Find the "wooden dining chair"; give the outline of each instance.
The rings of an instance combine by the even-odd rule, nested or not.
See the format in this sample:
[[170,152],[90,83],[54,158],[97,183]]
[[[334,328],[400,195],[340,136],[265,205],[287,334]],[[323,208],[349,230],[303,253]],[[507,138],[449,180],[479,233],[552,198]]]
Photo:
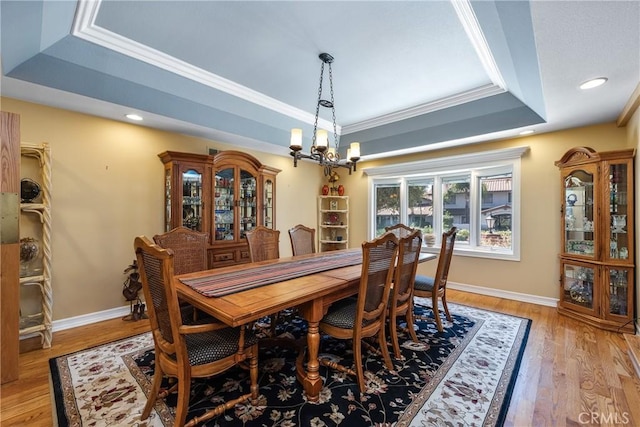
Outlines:
[[385,232],[391,232],[395,234],[398,239],[399,239],[413,233],[414,229],[414,228],[409,227],[401,223],[398,223],[391,226],[389,226],[385,227]]
[[385,324],[394,266],[398,252],[398,239],[391,233],[385,233],[383,236],[362,244],[363,257],[360,283],[357,299],[349,298],[341,300],[331,305],[319,324],[320,331],[336,338],[352,341],[355,370],[324,359],[319,360],[322,364],[346,373],[356,376],[360,392],[365,392],[365,388],[362,358],[362,339],[377,336],[379,346],[387,368],[393,370],[393,365],[389,354],[385,337]]
[[[208,269],[207,252],[209,234],[196,231],[183,226],[179,226],[165,233],[153,236],[153,239],[156,244],[165,249],[171,249],[173,253],[174,274],[182,274],[206,270]],[[195,319],[202,314],[188,303],[181,301],[180,305],[184,316],[189,314]]]
[[299,224],[288,230],[291,243],[292,251],[293,255],[302,255],[316,252],[315,241],[315,236],[316,230],[305,226],[301,224]]
[[161,247],[167,249],[172,249],[174,256],[174,274],[184,274],[208,269],[207,264],[207,250],[209,234],[195,231],[183,226],[179,226],[165,233],[153,236],[154,242]]
[[[163,376],[177,377],[177,392],[178,396],[175,419],[175,426],[193,426],[223,413],[237,404],[250,400],[257,403],[258,393],[258,347],[256,337],[244,327],[231,328],[219,323],[205,323],[201,321],[191,324],[183,322],[179,306],[176,288],[171,284],[174,274],[174,255],[170,249],[163,249],[144,236],[135,238],[134,246],[145,298],[149,305],[149,315],[155,348],[155,369],[152,387],[140,420],[148,419],[157,399],[166,397],[168,392],[159,393]],[[191,379],[214,376],[238,365],[244,367],[245,360],[249,360],[250,385],[249,392],[235,399],[220,404],[213,409],[193,418],[185,425],[190,395]]]
[[259,226],[249,231],[246,232],[246,238],[248,243],[251,262],[255,262],[280,258],[279,257],[279,241],[280,231],[263,226]]
[[397,330],[398,330],[397,319],[400,316],[404,316],[406,321],[408,332],[411,338],[415,342],[419,342],[414,329],[413,302],[413,291],[416,274],[422,243],[422,234],[420,230],[415,230],[399,239],[399,244],[398,259],[394,273],[393,283],[389,305],[389,323],[390,335],[395,357],[400,360],[401,356]]
[[[249,248],[250,260],[252,262],[264,261],[279,258],[279,239],[280,231],[263,226],[259,226],[246,233],[246,237]],[[270,329],[271,337],[275,337],[277,323],[281,313],[270,314]]]
[[432,307],[438,330],[442,332],[443,328],[438,307],[438,299],[442,299],[442,304],[447,320],[452,321],[450,313],[448,309],[446,298],[446,289],[448,274],[453,252],[457,231],[457,227],[453,227],[448,231],[443,233],[441,247],[435,276],[416,275],[414,286],[414,296],[432,299]]

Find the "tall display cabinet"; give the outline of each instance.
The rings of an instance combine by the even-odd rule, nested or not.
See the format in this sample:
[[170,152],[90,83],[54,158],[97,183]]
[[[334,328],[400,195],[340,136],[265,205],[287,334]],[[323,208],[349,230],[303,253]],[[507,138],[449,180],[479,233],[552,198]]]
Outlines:
[[561,173],[561,228],[562,232],[560,258],[560,300],[558,306],[559,313],[604,329],[620,332],[634,332],[635,299],[634,198],[634,149],[603,152],[599,153],[588,147],[578,147],[570,150],[556,163]]
[[275,228],[276,175],[280,170],[264,165],[251,155],[235,151],[223,151],[214,155],[202,155],[173,152],[165,152],[158,155],[165,165],[165,231],[181,226],[208,233],[210,237],[210,247],[208,251],[208,263],[210,268],[249,262],[249,253],[245,233],[259,225]]

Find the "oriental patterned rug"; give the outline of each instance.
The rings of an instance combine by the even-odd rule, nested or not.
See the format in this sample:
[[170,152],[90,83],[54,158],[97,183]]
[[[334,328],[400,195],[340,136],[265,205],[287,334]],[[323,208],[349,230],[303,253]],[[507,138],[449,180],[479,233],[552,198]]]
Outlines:
[[[262,349],[260,355],[259,401],[257,405],[243,403],[202,425],[209,426],[277,426],[281,427],[362,426],[417,426],[434,425],[498,426],[503,424],[531,324],[531,320],[449,303],[454,322],[445,322],[445,330],[439,334],[433,320],[433,313],[423,300],[416,306],[418,343],[414,343],[405,335],[400,335],[404,360],[394,360],[395,371],[387,371],[380,356],[363,351],[367,391],[360,396],[355,378],[321,366],[320,371],[324,384],[319,403],[308,403],[295,375],[295,353],[287,348]],[[50,360],[55,412],[54,417],[60,426],[173,426],[175,394],[159,402],[148,420],[140,421],[140,414],[146,401],[154,370],[152,336],[148,333]],[[249,383],[247,371],[234,368],[212,379],[193,381],[188,419],[217,404],[226,397],[246,393]],[[322,336],[320,354],[348,365],[352,363],[350,343]],[[295,338],[307,332],[305,322],[294,315],[277,332]],[[269,326],[266,319],[256,326],[268,330]]]

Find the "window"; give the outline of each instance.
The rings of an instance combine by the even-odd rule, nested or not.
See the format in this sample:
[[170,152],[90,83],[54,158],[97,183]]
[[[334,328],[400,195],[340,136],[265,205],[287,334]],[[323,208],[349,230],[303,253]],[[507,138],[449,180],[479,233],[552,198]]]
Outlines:
[[374,237],[383,234],[386,227],[400,222],[435,236],[434,251],[439,248],[442,233],[454,225],[458,229],[455,250],[456,254],[514,260],[519,260],[520,159],[528,147],[519,147],[509,149],[365,169],[369,179],[371,201],[370,205],[370,236]]

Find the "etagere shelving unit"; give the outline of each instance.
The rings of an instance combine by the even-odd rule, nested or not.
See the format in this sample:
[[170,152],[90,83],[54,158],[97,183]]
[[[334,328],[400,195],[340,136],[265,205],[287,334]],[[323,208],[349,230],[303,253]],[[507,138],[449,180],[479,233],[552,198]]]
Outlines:
[[21,237],[27,237],[24,233],[34,234],[39,246],[39,256],[31,262],[28,268],[21,266],[20,285],[21,289],[20,318],[20,336],[23,337],[34,334],[39,334],[42,338],[42,348],[51,348],[52,338],[52,318],[53,296],[51,277],[51,258],[52,254],[51,245],[51,151],[48,143],[35,144],[27,143],[21,143],[22,169],[26,173],[32,173],[39,170],[39,177],[32,176],[28,177],[40,182],[41,194],[31,203],[21,203]]
[[349,236],[349,196],[340,196],[324,195],[318,197],[318,248],[319,252],[348,248]]

